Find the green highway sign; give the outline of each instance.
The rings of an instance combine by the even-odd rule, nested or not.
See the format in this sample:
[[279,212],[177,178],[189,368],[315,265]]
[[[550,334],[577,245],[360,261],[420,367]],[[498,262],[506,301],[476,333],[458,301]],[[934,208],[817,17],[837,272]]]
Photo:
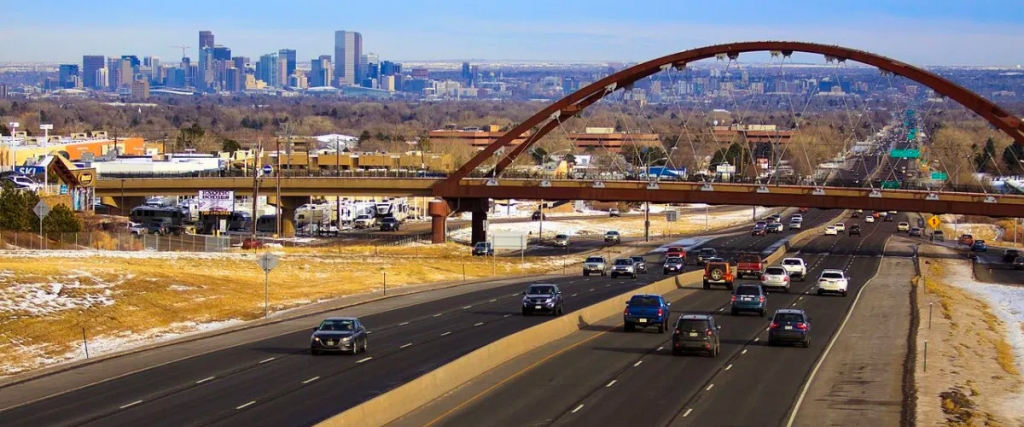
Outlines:
[[920,155],[920,150],[916,149],[894,149],[890,151],[890,156],[894,158],[906,158],[904,159],[913,158],[918,158]]
[[934,180],[946,180],[949,178],[948,177],[947,173],[943,172],[937,172],[933,171],[931,174],[931,179]]
[[899,181],[883,181],[881,185],[882,190],[883,189],[897,189],[901,186],[900,185]]

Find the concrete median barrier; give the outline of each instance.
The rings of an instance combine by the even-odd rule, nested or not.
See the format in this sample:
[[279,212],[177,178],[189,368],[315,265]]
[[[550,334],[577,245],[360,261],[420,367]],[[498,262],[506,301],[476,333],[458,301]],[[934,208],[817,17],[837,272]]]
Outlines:
[[[629,297],[639,293],[666,294],[674,290],[687,288],[700,289],[704,270],[697,270],[670,277],[597,303],[497,340],[405,384],[319,423],[317,427],[370,427],[386,425],[448,393],[465,383],[513,359],[551,342],[568,336],[598,321],[620,313]],[[796,245],[809,238],[820,235],[825,227],[848,215],[845,211],[830,222],[795,234],[784,244],[767,257],[769,264],[777,262]]]

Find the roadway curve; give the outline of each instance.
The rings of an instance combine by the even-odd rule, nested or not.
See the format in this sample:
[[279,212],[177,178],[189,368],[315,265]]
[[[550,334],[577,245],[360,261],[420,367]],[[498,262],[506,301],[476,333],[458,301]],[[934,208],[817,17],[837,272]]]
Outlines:
[[[727,315],[730,293],[721,289],[680,291],[672,301],[673,319],[683,312],[716,313],[722,328],[722,354],[717,358],[694,356],[679,357],[670,355],[671,335],[646,332],[624,334],[620,327],[581,344],[511,378],[487,378],[487,383],[505,381],[502,385],[437,420],[407,418],[396,425],[477,426],[485,418],[489,425],[585,426],[608,425],[655,426],[694,425],[783,425],[789,410],[812,367],[841,322],[860,288],[875,274],[887,240],[895,231],[894,223],[864,224],[864,237],[816,237],[805,245],[798,254],[811,264],[810,277],[816,277],[823,268],[844,268],[852,277],[849,297],[807,295],[815,281],[796,282],[790,294],[773,293],[769,297],[769,312],[793,306],[807,310],[813,320],[813,342],[811,348],[766,347],[768,318]],[[573,339],[564,339],[567,347]]]
[[[523,317],[518,314],[520,294],[527,283],[523,282],[470,293],[361,317],[371,331],[368,354],[351,357],[311,357],[308,353],[309,329],[304,329],[160,366],[0,412],[4,426],[113,426],[143,424],[154,426],[207,425],[258,425],[309,426],[426,373],[494,340],[548,320],[543,317]],[[636,279],[613,279],[598,276],[553,278],[544,281],[559,284],[565,293],[567,313],[663,278],[654,270]],[[747,236],[745,229],[711,242],[717,247],[761,251],[777,240]],[[828,212],[814,211],[807,213],[806,226],[819,225]],[[4,389],[4,393],[17,393],[20,387],[32,388],[32,381]],[[310,328],[320,319],[310,319]],[[75,375],[73,370],[59,375]]]

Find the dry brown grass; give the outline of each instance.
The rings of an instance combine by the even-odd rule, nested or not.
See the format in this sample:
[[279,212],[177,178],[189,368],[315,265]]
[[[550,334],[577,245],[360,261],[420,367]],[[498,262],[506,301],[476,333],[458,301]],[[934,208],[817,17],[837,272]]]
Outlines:
[[[0,258],[0,302],[18,284],[36,284],[33,288],[46,295],[52,283],[67,284],[60,294],[61,298],[82,299],[86,294],[103,295],[106,291],[116,303],[41,313],[32,311],[37,307],[16,308],[0,321],[0,352],[7,366],[0,368],[0,375],[9,374],[14,370],[38,367],[45,358],[62,359],[67,352],[76,350],[81,342],[83,330],[89,338],[127,333],[137,334],[186,322],[206,322],[255,319],[263,316],[264,278],[252,255],[181,256],[177,258],[140,258],[105,256],[101,252],[94,257],[66,258]],[[353,248],[338,256],[314,256],[283,254],[279,266],[270,274],[269,297],[272,312],[315,302],[383,288],[385,271],[388,288],[435,282],[490,277],[495,273],[500,276],[545,272],[561,267],[562,258],[526,259],[526,268],[521,270],[520,258],[498,258],[496,265],[489,259],[471,257],[464,247],[455,244],[415,248],[378,248],[375,256],[373,248]],[[566,261],[574,263],[580,260],[574,258]]]

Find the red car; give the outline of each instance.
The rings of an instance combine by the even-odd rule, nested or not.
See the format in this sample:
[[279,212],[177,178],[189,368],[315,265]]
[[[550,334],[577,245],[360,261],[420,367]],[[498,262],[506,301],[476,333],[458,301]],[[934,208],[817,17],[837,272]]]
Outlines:
[[666,258],[673,257],[679,257],[685,260],[686,256],[686,251],[684,247],[668,247],[666,254]]
[[799,212],[804,213],[808,212],[809,208],[807,207],[800,207],[799,210]]

